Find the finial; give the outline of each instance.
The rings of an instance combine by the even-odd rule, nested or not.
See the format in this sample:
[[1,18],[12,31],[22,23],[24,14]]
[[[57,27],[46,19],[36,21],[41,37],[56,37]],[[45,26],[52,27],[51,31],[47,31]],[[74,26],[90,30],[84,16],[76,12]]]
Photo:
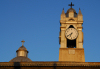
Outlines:
[[24,42],[26,41],[22,40],[21,43],[22,41],[22,46],[24,46]]
[[63,7],[62,14],[65,14],[64,9]]
[[63,9],[64,11],[64,8]]
[[71,4],[67,5],[70,6],[71,6],[71,9],[73,5],[74,6],[74,4],[72,4],[72,1]]
[[80,8],[79,9],[79,13],[77,14],[82,14]]

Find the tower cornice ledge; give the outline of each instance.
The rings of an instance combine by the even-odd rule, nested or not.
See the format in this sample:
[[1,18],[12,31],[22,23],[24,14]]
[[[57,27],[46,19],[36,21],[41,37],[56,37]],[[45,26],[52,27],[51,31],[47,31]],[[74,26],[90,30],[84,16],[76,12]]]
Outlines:
[[66,21],[64,20],[60,20],[60,23],[66,23]]
[[79,21],[76,23],[81,23],[82,25],[83,21]]
[[65,28],[67,27],[62,26],[59,28]]
[[82,30],[84,28],[82,27],[77,27],[78,30]]
[[66,22],[66,24],[77,24],[77,22],[76,22],[70,21],[72,22]]

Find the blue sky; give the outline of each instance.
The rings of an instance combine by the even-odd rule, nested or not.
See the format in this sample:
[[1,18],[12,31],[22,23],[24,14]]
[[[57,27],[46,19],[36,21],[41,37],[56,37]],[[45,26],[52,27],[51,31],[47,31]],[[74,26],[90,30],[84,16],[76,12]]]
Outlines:
[[76,11],[78,14],[80,8],[83,15],[83,21],[84,19],[83,25],[84,41],[83,45],[85,53],[85,61],[88,62],[100,62],[100,22],[100,0],[0,0],[0,56],[0,62],[7,62],[11,60],[12,58],[16,57],[16,50],[22,45],[21,41],[24,40],[25,40],[24,46],[26,47],[29,52],[28,57],[33,61],[58,61],[59,55],[59,50],[60,46],[59,44],[59,40],[60,22],[60,17],[63,7],[65,12],[71,7],[67,5],[70,4],[72,2],[75,6],[73,7]]

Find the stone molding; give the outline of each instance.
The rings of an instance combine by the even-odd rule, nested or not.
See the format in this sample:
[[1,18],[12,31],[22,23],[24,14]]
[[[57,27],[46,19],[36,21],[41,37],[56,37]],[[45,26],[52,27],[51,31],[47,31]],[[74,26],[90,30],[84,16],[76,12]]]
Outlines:
[[61,61],[59,62],[14,62],[16,63],[12,62],[0,62],[0,67],[4,67],[17,66],[23,66],[21,67],[26,66],[24,67],[29,66],[85,66],[83,67],[88,66],[100,66],[100,62],[65,62]]

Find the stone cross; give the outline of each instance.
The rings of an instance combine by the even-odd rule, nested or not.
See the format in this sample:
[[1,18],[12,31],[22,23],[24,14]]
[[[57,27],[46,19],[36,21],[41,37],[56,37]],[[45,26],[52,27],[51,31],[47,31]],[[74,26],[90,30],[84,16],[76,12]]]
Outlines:
[[24,42],[26,41],[22,40],[21,43],[22,41],[22,46],[24,46]]
[[73,5],[74,6],[74,4],[72,4],[72,1],[71,4],[67,5],[70,6],[71,6],[71,9]]

